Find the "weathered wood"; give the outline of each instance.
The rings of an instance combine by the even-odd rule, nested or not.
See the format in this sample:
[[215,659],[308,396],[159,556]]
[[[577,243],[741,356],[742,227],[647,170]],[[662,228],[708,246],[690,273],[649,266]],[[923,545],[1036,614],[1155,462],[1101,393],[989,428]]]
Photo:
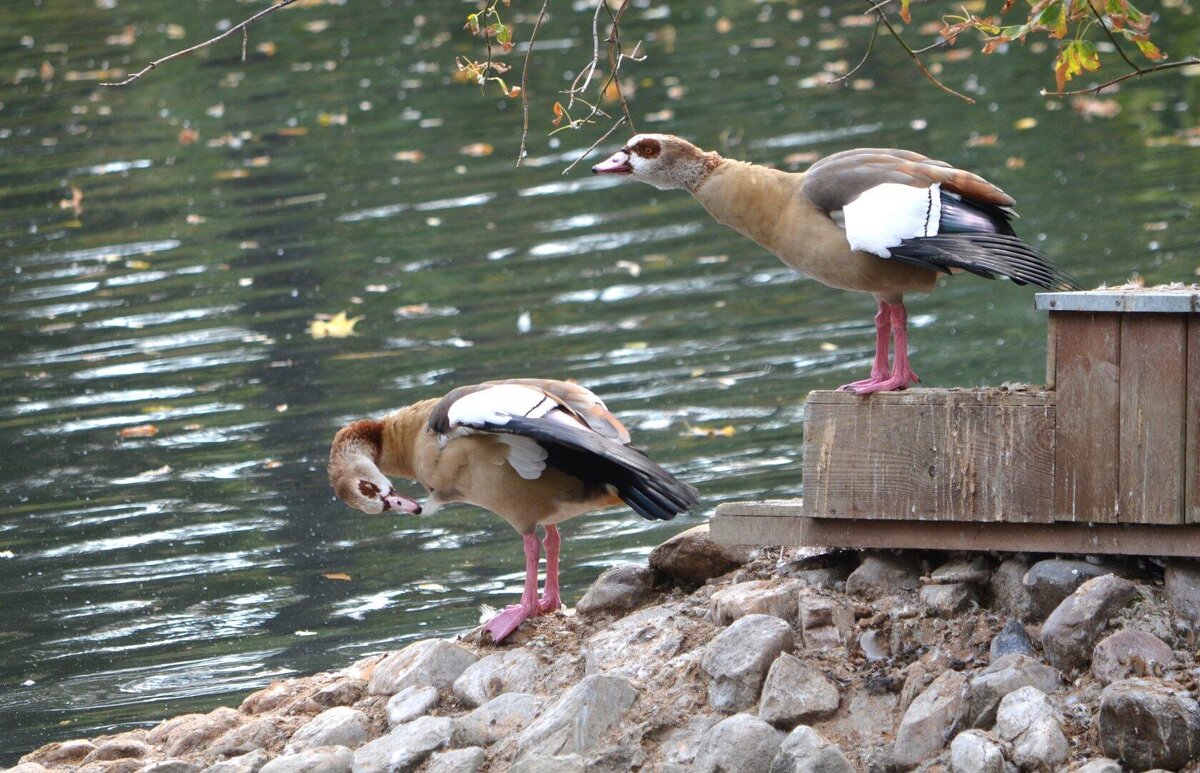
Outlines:
[[1186,352],[1187,316],[1175,314],[1123,315],[1121,327],[1120,392],[1120,438],[1118,520],[1124,523],[1178,524],[1183,522],[1185,428]]
[[875,394],[865,399],[846,392],[817,391],[808,395],[804,469],[806,515],[810,517],[985,521],[1049,521],[1053,504],[1055,397],[1053,392],[1019,392],[990,389],[966,390],[917,390]]
[[1056,370],[1057,364],[1057,350],[1059,315],[1048,315],[1048,337],[1046,361],[1046,389],[1051,390],[1056,390],[1057,378]]
[[1191,315],[1188,322],[1188,362],[1187,385],[1185,472],[1185,522],[1190,523],[1200,523],[1200,315]]
[[[1134,524],[1032,523],[973,523],[938,521],[915,522],[892,520],[816,519],[801,516],[802,506],[798,500],[776,503],[776,514],[765,514],[764,503],[731,503],[719,506],[710,526],[710,534],[718,543],[732,545],[769,545],[1000,551],[1047,553],[1071,553],[1193,557],[1200,554],[1200,526],[1169,526]],[[754,505],[757,514],[743,514],[743,507]]]
[[1121,313],[1168,313],[1189,314],[1200,313],[1200,291],[1194,286],[1177,286],[1171,287],[1139,288],[1124,289],[1112,288],[1099,290],[1047,293],[1038,293],[1035,297],[1035,309],[1054,312]]
[[1120,314],[1052,313],[1056,360],[1054,380],[1058,397],[1055,440],[1054,520],[1117,522],[1119,440],[1120,430]]

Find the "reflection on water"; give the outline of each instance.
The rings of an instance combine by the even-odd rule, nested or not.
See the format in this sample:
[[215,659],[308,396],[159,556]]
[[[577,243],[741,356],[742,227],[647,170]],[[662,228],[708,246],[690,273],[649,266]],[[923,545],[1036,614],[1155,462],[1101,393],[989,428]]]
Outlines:
[[[515,171],[520,110],[449,79],[465,4],[369,1],[288,9],[250,36],[263,44],[242,64],[233,45],[157,71],[129,90],[99,91],[94,72],[151,59],[175,45],[157,25],[178,22],[189,40],[202,38],[221,17],[211,3],[171,7],[129,0],[87,8],[5,7],[5,28],[28,37],[0,51],[0,260],[0,429],[5,447],[0,477],[7,504],[0,518],[0,731],[2,764],[40,743],[212,707],[282,674],[326,669],[423,636],[452,634],[474,624],[481,602],[500,607],[521,589],[520,543],[503,522],[466,507],[427,519],[367,518],[334,502],[323,474],[329,440],[340,423],[486,378],[523,374],[574,378],[600,392],[652,454],[703,491],[701,510],[672,524],[650,523],[616,509],[565,526],[564,594],[573,602],[605,565],[644,557],[653,545],[733,498],[798,495],[803,395],[860,376],[872,358],[872,300],[823,289],[714,223],[687,197],[562,169],[591,138],[548,136],[547,99],[583,61],[578,32],[590,24],[589,3],[558,10],[528,87],[535,97],[530,159]],[[1043,64],[1025,56],[953,64],[950,77],[973,82],[982,105],[972,110],[917,84],[905,61],[884,50],[868,69],[872,90],[812,90],[806,78],[839,55],[813,41],[845,34],[836,21],[857,6],[842,3],[785,21],[775,3],[698,5],[639,2],[626,34],[646,39],[650,60],[631,69],[639,128],[676,131],[733,156],[799,169],[818,155],[855,144],[913,147],[964,164],[1000,182],[1021,200],[1021,230],[1086,283],[1123,281],[1134,268],[1152,281],[1190,279],[1197,267],[1196,210],[1200,189],[1187,77],[1163,77],[1120,97],[1126,110],[1113,120],[1088,122],[1033,97]],[[961,277],[911,304],[915,366],[928,385],[1039,379],[1045,326],[1024,289]],[[363,318],[350,338],[311,338],[309,320],[341,311]],[[1013,128],[1026,115],[1039,118],[1035,132]]]

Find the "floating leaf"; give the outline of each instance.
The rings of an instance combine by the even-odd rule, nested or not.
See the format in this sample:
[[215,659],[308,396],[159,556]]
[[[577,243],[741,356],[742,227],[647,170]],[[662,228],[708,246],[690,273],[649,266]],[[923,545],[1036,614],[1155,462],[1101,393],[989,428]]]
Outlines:
[[393,154],[392,160],[415,164],[423,161],[425,157],[425,153],[420,150],[407,150],[403,151],[399,151]]
[[464,146],[460,148],[460,153],[472,157],[483,157],[491,155],[494,151],[494,146],[488,143],[482,142],[476,142]]
[[727,425],[721,428],[713,428],[689,425],[687,428],[689,435],[697,437],[705,437],[709,438],[724,437],[731,437],[736,433],[736,429],[731,425]]
[[121,428],[118,433],[122,439],[151,437],[159,433],[158,427],[152,424],[144,424]]
[[365,317],[360,316],[348,318],[345,311],[341,311],[334,315],[319,315],[310,322],[309,331],[313,338],[323,338],[327,337],[340,338],[351,336],[354,332],[355,325]]
[[331,572],[329,573],[323,573],[321,576],[326,579],[338,581],[349,581],[352,579],[350,575],[342,572]]
[[1014,125],[1017,130],[1026,130],[1034,128],[1038,125],[1037,119],[1032,117],[1025,117],[1016,121]]
[[76,185],[72,183],[70,187],[71,194],[70,198],[60,200],[59,205],[61,209],[72,209],[75,217],[79,218],[83,212],[82,202],[83,196],[81,189]]

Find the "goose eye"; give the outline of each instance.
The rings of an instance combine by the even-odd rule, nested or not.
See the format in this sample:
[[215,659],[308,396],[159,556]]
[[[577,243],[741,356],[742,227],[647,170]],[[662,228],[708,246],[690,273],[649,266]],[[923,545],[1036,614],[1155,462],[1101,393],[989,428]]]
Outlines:
[[362,496],[369,499],[378,497],[380,493],[380,488],[369,481],[360,479],[358,487]]
[[661,151],[661,145],[655,140],[649,139],[645,139],[636,144],[633,149],[636,154],[643,158],[652,159],[658,156]]

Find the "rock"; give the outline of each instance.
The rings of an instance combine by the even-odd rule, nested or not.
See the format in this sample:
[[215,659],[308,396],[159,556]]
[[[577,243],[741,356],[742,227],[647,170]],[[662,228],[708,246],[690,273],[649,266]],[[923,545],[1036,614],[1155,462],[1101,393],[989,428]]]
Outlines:
[[468,714],[458,718],[453,741],[456,745],[486,747],[507,736],[515,736],[538,717],[544,706],[544,700],[533,695],[518,693],[504,693],[489,701]]
[[720,545],[710,538],[707,523],[684,531],[655,548],[649,556],[649,567],[683,584],[699,585],[711,578],[720,576],[748,562],[752,554],[750,550]]
[[428,686],[417,686],[413,685],[405,688],[390,697],[386,705],[386,714],[389,729],[407,723],[429,713],[437,704],[439,700],[439,693],[436,687]]
[[1111,616],[1136,596],[1136,587],[1132,582],[1109,574],[1089,580],[1080,586],[1053,611],[1042,627],[1041,641],[1046,660],[1052,665],[1065,671],[1086,666],[1096,641]]
[[484,749],[477,747],[469,747],[461,749],[437,753],[433,755],[424,773],[476,773],[484,768],[486,761],[486,753]]
[[930,577],[934,584],[965,584],[976,585],[987,582],[993,573],[995,564],[992,558],[986,554],[974,554],[969,556],[952,559],[941,565],[930,573]]
[[455,730],[456,721],[446,717],[425,716],[394,728],[389,733],[362,746],[354,753],[352,769],[353,773],[401,773],[415,769],[435,751],[449,747]]
[[588,767],[582,758],[576,754],[558,756],[538,755],[534,754],[521,758],[508,769],[508,773],[587,773]]
[[716,724],[706,736],[697,752],[693,770],[697,773],[760,773],[769,769],[781,748],[782,734],[763,720],[748,714],[736,714]]
[[1093,650],[1091,668],[1093,675],[1104,685],[1122,679],[1132,677],[1161,676],[1167,667],[1172,664],[1174,656],[1170,647],[1152,633],[1131,629],[1125,629],[1110,634],[1098,643]]
[[627,613],[637,608],[656,594],[653,589],[655,578],[654,572],[648,565],[631,563],[614,566],[606,570],[596,579],[576,605],[576,613],[583,615],[595,614],[604,612],[618,614]]
[[295,725],[299,721],[269,714],[258,717],[243,725],[234,728],[219,737],[207,750],[209,759],[214,761],[220,758],[248,753],[256,749],[272,750],[281,747]]
[[1125,766],[1139,771],[1154,768],[1178,769],[1200,756],[1200,705],[1183,690],[1154,679],[1127,679],[1114,682],[1102,690],[1097,723],[1102,751],[1106,756],[1118,759]]
[[203,770],[202,773],[256,773],[270,760],[270,755],[262,749],[257,749],[251,752],[211,765]]
[[687,632],[696,627],[696,621],[663,606],[653,606],[618,620],[586,641],[582,650],[587,674],[608,673],[624,677],[640,683],[665,676],[664,665],[682,651]]
[[518,736],[518,757],[535,750],[540,754],[555,756],[574,753],[585,754],[594,750],[606,732],[620,721],[621,717],[637,698],[638,691],[626,678],[605,674],[588,675]]
[[777,568],[776,575],[799,580],[802,587],[817,589],[831,589],[843,583],[857,562],[857,555],[854,551],[840,550],[805,557],[791,561]]
[[897,730],[892,759],[901,769],[909,769],[938,754],[946,743],[945,735],[960,705],[961,694],[966,681],[964,675],[955,671],[945,671],[932,682],[907,708]]
[[791,626],[781,619],[765,615],[749,615],[738,620],[722,632],[706,646],[700,663],[701,668],[708,677],[708,697],[710,705],[722,712],[734,712],[752,707],[758,700],[760,690],[768,669],[781,652],[792,652],[795,647]]
[[90,763],[72,769],[72,773],[136,773],[142,766],[142,761],[132,758],[125,758],[113,761],[102,761]]
[[797,727],[784,739],[779,752],[771,763],[770,773],[856,773],[840,748],[822,736],[811,727],[802,725]]
[[1016,654],[1035,656],[1036,651],[1027,631],[1020,621],[1015,619],[1009,619],[1003,628],[991,642],[989,649],[989,660],[993,662],[1007,655]]
[[243,714],[252,715],[257,715],[281,709],[297,700],[303,694],[312,690],[313,684],[307,679],[287,679],[273,682],[265,688],[251,694],[243,701],[239,708]]
[[1024,622],[1030,622],[1044,617],[1024,586],[1023,579],[1031,566],[1025,559],[1013,557],[1002,561],[992,575],[988,583],[988,593],[990,608]]
[[1070,773],[1124,773],[1120,764],[1114,760],[1106,758],[1097,758],[1088,761],[1081,765],[1070,769]]
[[147,736],[147,741],[163,748],[168,757],[182,756],[206,749],[223,735],[239,725],[244,717],[239,711],[226,707],[221,707],[207,714],[188,714],[163,723],[151,730]]
[[9,768],[4,769],[3,773],[50,773],[47,768],[39,763],[33,762],[23,762]]
[[539,665],[538,657],[528,649],[519,648],[494,653],[474,662],[454,681],[453,692],[466,706],[474,708],[504,692],[532,692],[536,687]]
[[840,693],[837,686],[824,674],[790,654],[782,652],[771,665],[763,685],[758,716],[778,728],[790,729],[800,724],[827,717],[836,712],[840,701]]
[[950,773],[1006,773],[1008,766],[1001,746],[993,736],[979,730],[969,730],[954,737],[950,747]]
[[797,580],[753,580],[735,584],[714,593],[710,600],[710,613],[716,624],[725,625],[751,614],[769,615],[796,623],[798,613],[797,596],[801,585]]
[[691,771],[698,750],[711,729],[718,722],[718,718],[710,715],[692,716],[684,726],[670,731],[664,738],[659,748],[664,770]]
[[870,661],[878,662],[886,659],[890,656],[890,651],[877,630],[872,629],[868,629],[863,631],[858,640],[858,645],[864,656]]
[[853,633],[855,620],[854,609],[850,604],[838,600],[807,593],[800,596],[798,604],[799,619],[803,644],[808,650],[821,651],[844,645]]
[[366,742],[369,738],[370,719],[363,712],[347,707],[335,707],[320,713],[296,731],[285,748],[285,753],[292,754],[325,746],[338,746],[356,748]]
[[904,591],[915,590],[919,587],[920,570],[915,560],[907,555],[871,554],[850,574],[846,581],[846,592],[850,595],[872,600]]
[[1023,584],[1034,605],[1038,618],[1043,618],[1050,614],[1062,601],[1073,593],[1076,589],[1089,580],[1112,573],[1111,567],[1080,560],[1056,559],[1047,559],[1035,563],[1028,571],[1023,579]]
[[974,586],[966,583],[951,583],[947,584],[931,584],[921,587],[918,598],[929,614],[940,617],[952,617],[965,611],[978,602],[977,594]]
[[1013,654],[1002,657],[970,679],[964,693],[952,727],[960,731],[972,728],[991,728],[995,721],[998,707],[1005,696],[1023,687],[1033,687],[1044,693],[1054,692],[1062,683],[1057,670],[1030,656],[1019,654]]
[[1200,631],[1200,561],[1185,559],[1172,559],[1167,562],[1164,580],[1164,587],[1168,603],[1181,621],[1193,632]]
[[31,762],[46,765],[66,765],[80,762],[97,748],[89,739],[75,739],[45,745],[22,758],[22,762]]
[[150,746],[141,741],[122,739],[111,739],[97,745],[83,760],[83,764],[132,758],[140,759],[146,756],[152,751]]
[[200,773],[202,766],[179,759],[167,759],[157,762],[151,763],[141,768],[137,773]]
[[267,763],[260,769],[260,773],[350,773],[354,757],[353,752],[344,745],[331,745],[303,750],[297,753],[286,754]]
[[348,677],[339,680],[318,690],[311,696],[311,700],[319,706],[330,708],[342,706],[351,706],[363,698],[366,694],[366,683],[360,679]]
[[450,686],[469,666],[477,661],[477,656],[459,645],[443,639],[429,639],[414,643],[397,652],[391,653],[376,665],[368,683],[368,693],[391,695],[411,685],[432,686],[441,689]]
[[1009,758],[1022,770],[1057,771],[1067,759],[1069,752],[1068,743],[1062,731],[1058,715],[1047,699],[1045,693],[1034,687],[1026,686],[1012,692],[1004,697],[997,712],[995,731],[1000,738],[1010,744]]

